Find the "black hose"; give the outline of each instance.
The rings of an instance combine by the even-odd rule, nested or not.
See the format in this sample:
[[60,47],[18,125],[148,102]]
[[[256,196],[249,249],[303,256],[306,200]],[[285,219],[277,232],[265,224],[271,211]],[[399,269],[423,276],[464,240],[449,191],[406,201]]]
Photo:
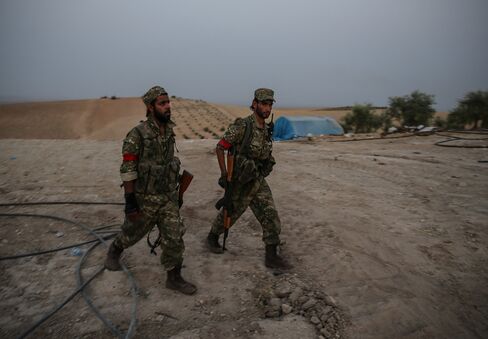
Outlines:
[[327,140],[330,142],[347,142],[360,141],[379,140],[390,140],[404,138],[409,137],[416,136],[416,134],[410,134],[406,135],[403,135],[395,137],[381,137],[365,138],[361,138],[355,139],[357,138],[352,139],[342,140]]
[[[131,319],[128,330],[126,334],[125,338],[130,338],[132,335],[136,325],[136,319],[137,297],[137,286],[134,279],[132,275],[124,263],[120,260],[120,264],[123,270],[127,275],[131,284],[131,293],[133,298],[133,302],[131,310]],[[86,226],[81,225],[79,226],[83,227],[90,233],[96,237],[108,248],[108,245],[103,238],[94,231]],[[89,298],[83,294],[85,301],[89,300],[88,304],[91,308],[93,306],[92,311],[95,307]],[[105,325],[106,319],[100,318]],[[99,312],[94,313],[98,316]],[[81,281],[81,276],[80,279]]]
[[[103,243],[107,248],[108,245],[103,237],[102,237],[94,230],[82,224],[63,218],[51,215],[37,214],[14,213],[8,214],[1,213],[0,217],[35,217],[56,220],[77,226],[85,230],[97,238],[98,242],[91,246],[90,251],[100,243]],[[63,307],[78,293],[102,271],[105,267],[101,267],[93,276],[83,283],[79,282],[77,290],[70,295],[64,302],[60,304],[47,314],[19,337],[19,338],[23,338],[32,332],[46,320]],[[124,338],[130,338],[135,330],[136,320],[137,296],[137,286],[132,275],[123,262],[121,262],[122,268],[127,275],[131,286],[131,293],[133,298],[133,302],[131,310],[131,319],[128,330]],[[16,206],[30,204],[40,205],[47,203],[17,203]],[[89,298],[84,295],[85,301],[89,300],[89,305],[93,304]],[[102,322],[106,323],[108,321],[105,318],[101,317]],[[1,206],[12,206],[9,204],[1,204]],[[53,204],[63,204],[63,202],[56,202]],[[104,226],[99,229],[107,228],[111,226]],[[82,258],[86,258],[87,251]],[[102,315],[96,312],[97,317]],[[114,329],[109,327],[111,331]],[[104,204],[102,203],[94,203],[97,204]]]
[[[82,290],[81,292],[84,299],[87,304],[92,310],[95,314],[110,330],[115,336],[120,338],[124,338],[124,336],[113,323],[102,315],[97,307],[95,307],[91,300],[86,294],[86,290]],[[97,243],[90,247],[82,256],[78,262],[76,269],[76,278],[78,287],[84,285],[83,280],[81,273],[81,268],[86,259],[89,252],[91,252],[96,246],[100,244],[100,242],[97,238]]]
[[[448,139],[436,142],[434,145],[444,147],[465,148],[488,148],[488,145],[452,145],[446,144],[453,141],[460,141],[464,140],[467,141],[471,141],[488,140],[488,138],[463,138],[458,136],[442,134],[438,132],[434,133],[439,136],[448,137]],[[479,134],[486,135],[486,133],[479,133],[475,132],[467,133],[467,131],[463,132],[469,134]],[[461,131],[452,131],[450,132],[459,133],[464,133]]]
[[69,296],[66,299],[47,314],[45,315],[38,321],[26,331],[17,338],[21,339],[24,338],[32,332],[44,322],[63,307],[71,300],[101,272],[104,270],[104,267],[100,267],[96,273],[94,274],[79,287]]
[[[4,260],[8,260],[21,258],[25,257],[34,256],[55,252],[71,248],[83,246],[83,245],[95,242],[100,240],[95,239],[93,240],[87,241],[75,244],[52,249],[35,252],[27,253],[4,257],[0,257],[0,261]],[[110,225],[103,226],[96,228],[92,230],[97,231],[108,232],[106,231],[101,231],[107,228],[113,227],[119,224],[112,224]],[[109,235],[102,237],[107,240],[114,237],[118,230],[109,230]],[[0,217],[7,216],[0,214]],[[9,216],[12,214],[6,214]]]
[[[439,146],[445,147],[468,148],[488,148],[488,145],[447,145],[446,143],[458,140],[488,140],[488,138],[463,138],[455,136],[449,135],[443,135],[438,132],[434,132],[433,134],[441,136],[449,137],[450,139],[445,140],[434,143],[434,145]],[[404,135],[396,137],[381,137],[365,138],[342,140],[329,140],[329,142],[349,142],[358,141],[381,140],[389,140],[408,137],[417,136],[417,135],[421,136],[423,132],[417,132],[408,135]],[[457,131],[451,130],[447,132],[455,133],[476,134],[487,135],[487,132],[482,131],[478,132],[474,131]]]
[[[34,256],[55,252],[71,248],[83,246],[83,245],[95,242],[99,242],[99,240],[97,239],[87,241],[76,244],[65,246],[59,248],[41,251],[14,255],[12,256],[0,257],[0,261],[5,260],[17,259],[20,258]],[[114,237],[118,233],[113,233],[102,237],[106,240],[107,240]]]
[[51,202],[32,202],[10,203],[0,203],[1,208],[2,207],[9,206],[24,206],[45,205],[124,205],[124,203],[116,202],[89,202],[83,201],[77,202],[75,201],[71,202],[53,201]]
[[455,130],[447,130],[446,132],[458,133],[467,134],[475,134],[488,135],[488,129],[474,130],[457,130],[453,129]]

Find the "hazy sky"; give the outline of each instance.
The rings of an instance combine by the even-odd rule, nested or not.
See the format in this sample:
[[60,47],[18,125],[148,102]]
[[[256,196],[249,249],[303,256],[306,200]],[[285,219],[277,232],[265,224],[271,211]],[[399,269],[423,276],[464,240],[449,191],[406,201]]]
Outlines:
[[0,0],[0,101],[96,98],[104,95],[139,96],[154,84],[161,84],[172,95],[223,103],[248,104],[256,87],[269,87],[276,90],[277,106],[338,106],[369,102],[375,105],[388,105],[388,97],[406,95],[417,89],[435,96],[437,110],[451,110],[466,92],[474,90],[488,90],[488,0],[197,0]]

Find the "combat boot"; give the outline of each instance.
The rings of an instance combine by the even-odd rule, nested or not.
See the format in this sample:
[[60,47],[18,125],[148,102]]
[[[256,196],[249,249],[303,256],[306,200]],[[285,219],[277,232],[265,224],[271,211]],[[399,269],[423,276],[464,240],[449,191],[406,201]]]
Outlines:
[[265,266],[269,268],[280,269],[284,270],[291,269],[292,267],[286,260],[277,254],[277,245],[266,245],[265,250]]
[[197,290],[196,286],[189,282],[185,281],[181,275],[181,264],[171,270],[167,271],[166,287],[170,289],[175,290],[187,295],[193,295]]
[[222,247],[219,243],[219,235],[212,232],[210,232],[207,237],[207,246],[210,251],[217,254],[221,254],[224,252]]
[[109,248],[105,262],[105,268],[112,271],[118,271],[122,270],[122,268],[119,261],[121,255],[123,251],[123,248],[120,248],[113,243],[115,242],[112,242]]

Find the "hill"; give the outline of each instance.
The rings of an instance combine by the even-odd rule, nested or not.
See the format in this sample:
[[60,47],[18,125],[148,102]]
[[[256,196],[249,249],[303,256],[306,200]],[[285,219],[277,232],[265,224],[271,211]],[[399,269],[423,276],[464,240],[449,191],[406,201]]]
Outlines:
[[[117,100],[101,99],[74,100],[50,102],[35,102],[0,105],[0,138],[37,139],[80,139],[103,140],[121,140],[132,127],[139,121],[145,118],[145,107],[139,98],[118,98]],[[180,98],[172,98],[172,118],[177,125],[175,129],[176,137],[180,139],[203,139],[220,137],[225,128],[236,118],[248,115],[250,111],[247,107],[209,103],[204,101]],[[318,110],[311,108],[283,108],[275,107],[275,118],[284,115],[327,115],[338,119],[349,111],[343,109],[325,110]]]

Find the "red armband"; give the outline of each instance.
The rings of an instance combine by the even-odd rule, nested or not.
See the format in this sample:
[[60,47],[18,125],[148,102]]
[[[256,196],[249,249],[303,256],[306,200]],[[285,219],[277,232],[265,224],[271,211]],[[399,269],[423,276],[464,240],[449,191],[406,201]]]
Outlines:
[[138,159],[138,155],[134,154],[126,153],[127,154],[123,154],[123,160],[124,162],[131,161],[137,161]]
[[232,147],[232,144],[231,144],[224,139],[221,139],[218,144],[219,145],[225,150],[227,150]]

